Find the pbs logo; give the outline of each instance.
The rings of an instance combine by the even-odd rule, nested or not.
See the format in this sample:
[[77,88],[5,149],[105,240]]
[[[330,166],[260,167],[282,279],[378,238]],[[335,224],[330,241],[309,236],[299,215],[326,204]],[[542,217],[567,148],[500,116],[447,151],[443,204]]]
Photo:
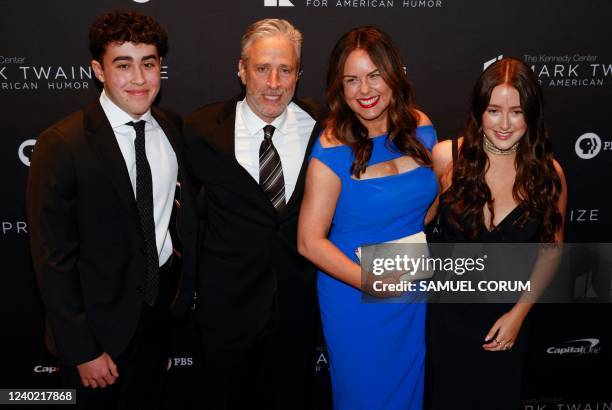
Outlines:
[[194,362],[192,357],[169,357],[166,366],[166,370],[168,371],[172,369],[173,368],[186,367],[190,367],[194,365]]
[[29,167],[34,147],[36,140],[34,139],[28,139],[21,144],[18,149],[18,156],[23,164]]
[[576,154],[583,159],[592,159],[601,151],[602,147],[602,142],[600,138],[597,134],[593,133],[585,133],[576,140],[575,147]]

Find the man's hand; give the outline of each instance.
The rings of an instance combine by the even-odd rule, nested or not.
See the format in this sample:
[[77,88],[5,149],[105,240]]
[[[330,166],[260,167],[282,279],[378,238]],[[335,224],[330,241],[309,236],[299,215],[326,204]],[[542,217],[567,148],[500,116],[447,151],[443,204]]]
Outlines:
[[119,376],[117,367],[110,356],[106,352],[101,355],[90,361],[77,365],[77,367],[82,383],[86,387],[96,388],[98,387],[103,388],[114,383]]

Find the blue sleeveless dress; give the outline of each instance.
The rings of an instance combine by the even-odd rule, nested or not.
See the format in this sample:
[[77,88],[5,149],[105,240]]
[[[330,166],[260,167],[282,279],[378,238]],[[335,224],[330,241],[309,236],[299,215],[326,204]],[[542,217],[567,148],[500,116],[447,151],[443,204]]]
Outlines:
[[[320,271],[318,271],[318,292],[324,335],[329,355],[334,409],[339,410],[409,410],[422,410],[423,402],[425,345],[425,319],[426,305],[422,303],[364,303],[360,291]],[[342,186],[328,238],[348,257],[358,263],[355,251],[361,245],[380,243],[408,236],[424,229],[424,217],[437,192],[437,181],[432,169],[422,166],[402,174],[370,179],[357,180],[351,176],[350,169],[354,156],[349,146],[342,146],[323,148],[318,140],[313,148],[311,157],[316,158],[328,167],[340,178]],[[400,157],[401,153],[389,148],[385,134],[373,138],[373,150],[368,166]],[[430,150],[437,140],[433,126],[417,127],[416,135],[426,148]]]

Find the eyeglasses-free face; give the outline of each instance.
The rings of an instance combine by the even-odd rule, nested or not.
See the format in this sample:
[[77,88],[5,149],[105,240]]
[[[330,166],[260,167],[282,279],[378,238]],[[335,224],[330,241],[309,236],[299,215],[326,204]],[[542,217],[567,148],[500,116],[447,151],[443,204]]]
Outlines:
[[486,137],[494,146],[501,150],[507,150],[514,146],[523,136],[527,130],[527,125],[523,111],[520,102],[520,95],[516,88],[507,84],[502,84],[495,87],[492,91],[489,103],[485,111],[482,116],[482,127]]
[[246,100],[251,110],[265,122],[270,123],[283,112],[293,97],[298,77],[298,58],[294,47],[290,40],[283,35],[276,35],[256,39],[247,50],[247,59],[239,61],[239,75],[246,88]]
[[106,94],[115,104],[133,118],[138,119],[149,110],[159,91],[161,82],[160,75],[160,60],[156,46],[151,44],[136,44],[129,42],[122,43],[112,43],[107,46],[101,61],[93,60],[91,64],[97,79],[103,83]]
[[358,49],[350,53],[344,65],[343,78],[343,89],[346,102],[353,111],[368,130],[371,137],[379,135],[387,131],[387,112],[392,96],[392,91],[382,77],[379,70],[374,64],[368,55],[364,50]]

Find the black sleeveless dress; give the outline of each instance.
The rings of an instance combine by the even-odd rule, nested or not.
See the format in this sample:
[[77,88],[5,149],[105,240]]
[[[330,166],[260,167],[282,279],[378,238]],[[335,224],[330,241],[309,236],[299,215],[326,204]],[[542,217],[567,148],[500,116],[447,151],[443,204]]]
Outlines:
[[[426,373],[426,408],[432,410],[516,410],[520,409],[520,395],[527,320],[524,322],[512,350],[494,352],[486,351],[482,348],[486,334],[498,318],[512,308],[513,304],[467,304],[430,303],[428,307],[426,336],[427,344]],[[525,222],[519,227],[518,223],[523,213],[522,206],[518,206],[500,222],[494,230],[488,231],[484,225],[475,239],[468,240],[463,233],[450,224],[447,219],[448,210],[442,204],[439,210],[439,222],[440,232],[436,240],[449,243],[462,242],[489,243],[519,243],[538,242],[540,226],[539,220],[535,219]],[[456,141],[453,141],[453,158],[456,159]]]

